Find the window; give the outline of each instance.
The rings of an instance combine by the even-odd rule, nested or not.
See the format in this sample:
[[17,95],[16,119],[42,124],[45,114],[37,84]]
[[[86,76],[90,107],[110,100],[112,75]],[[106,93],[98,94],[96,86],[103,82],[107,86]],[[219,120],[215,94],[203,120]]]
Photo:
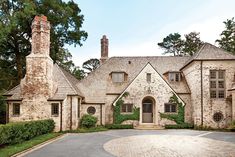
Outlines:
[[133,109],[133,104],[122,104],[121,108],[121,112],[125,112],[123,113],[127,112],[125,113],[131,113]]
[[169,81],[174,82],[180,82],[181,81],[181,77],[180,72],[169,72],[168,78],[169,76]]
[[87,113],[91,115],[95,114],[96,110],[95,107],[91,106],[87,108]]
[[220,112],[216,112],[213,116],[213,120],[216,122],[218,122],[222,121],[223,117],[223,114]]
[[13,103],[13,115],[17,115],[16,116],[20,115],[20,103]]
[[148,83],[149,82],[150,84],[151,80],[151,73],[147,73],[146,78]]
[[112,81],[115,83],[120,83],[124,82],[124,72],[113,72],[112,75]]
[[59,114],[59,103],[52,103],[51,106],[51,114],[54,116],[58,116]]
[[224,74],[225,76],[225,71],[223,70],[211,70],[210,73],[210,98],[225,98],[225,79]]
[[169,112],[176,113],[177,111],[177,105],[172,103],[165,103],[165,112]]

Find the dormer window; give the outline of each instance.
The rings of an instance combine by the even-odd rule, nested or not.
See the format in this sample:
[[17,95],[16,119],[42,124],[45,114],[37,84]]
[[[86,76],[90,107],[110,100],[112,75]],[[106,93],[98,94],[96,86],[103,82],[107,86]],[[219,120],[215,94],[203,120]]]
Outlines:
[[112,82],[115,83],[121,83],[127,80],[127,74],[124,72],[112,72],[111,74]]
[[180,72],[169,72],[169,76],[168,74],[169,78],[169,81],[174,82],[180,82],[181,80],[181,76]]

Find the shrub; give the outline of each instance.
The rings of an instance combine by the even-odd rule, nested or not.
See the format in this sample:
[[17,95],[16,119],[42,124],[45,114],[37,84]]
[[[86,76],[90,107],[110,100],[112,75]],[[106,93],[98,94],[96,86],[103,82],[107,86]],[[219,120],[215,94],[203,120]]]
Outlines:
[[230,126],[229,126],[228,130],[235,132],[235,120],[233,121],[232,122]]
[[181,124],[171,125],[165,125],[165,128],[168,129],[192,129],[193,128],[193,124],[185,123]]
[[97,122],[97,118],[91,115],[85,114],[87,115],[85,115],[81,118],[81,122],[80,123],[82,127],[88,128],[95,127],[95,126]]
[[107,128],[110,129],[133,129],[133,125],[129,124],[108,124],[104,126]]
[[53,120],[40,120],[36,121],[20,122],[14,123],[10,123],[5,125],[1,125],[0,128],[0,145],[5,144],[12,144],[19,143],[24,141],[29,140],[36,136],[48,133],[53,131],[55,124]]

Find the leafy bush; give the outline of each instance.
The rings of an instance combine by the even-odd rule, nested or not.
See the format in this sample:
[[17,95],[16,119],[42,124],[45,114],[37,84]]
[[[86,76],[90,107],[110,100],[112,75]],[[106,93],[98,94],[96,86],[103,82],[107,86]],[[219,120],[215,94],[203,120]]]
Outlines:
[[133,125],[129,124],[108,124],[104,126],[107,128],[110,129],[133,129]]
[[185,123],[181,124],[171,125],[165,125],[165,128],[168,129],[192,129],[194,127],[193,124]]
[[52,132],[55,126],[55,124],[53,120],[40,120],[36,121],[20,122],[14,123],[10,123],[5,125],[1,125],[0,128],[0,145],[5,144],[12,144],[19,143],[24,141],[29,140],[36,136]]
[[229,127],[228,130],[231,131],[235,132],[235,120],[234,120]]
[[85,114],[87,115],[85,115],[81,118],[81,122],[80,123],[82,127],[88,128],[95,127],[95,126],[97,122],[97,118],[91,115]]

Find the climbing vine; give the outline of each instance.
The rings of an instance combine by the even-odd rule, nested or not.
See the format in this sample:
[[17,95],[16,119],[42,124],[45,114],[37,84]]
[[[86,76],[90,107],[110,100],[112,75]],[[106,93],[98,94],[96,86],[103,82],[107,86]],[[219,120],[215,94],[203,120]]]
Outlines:
[[124,102],[125,101],[121,99],[124,98],[128,96],[130,94],[127,92],[125,92],[119,99],[116,103],[116,105],[114,107],[114,124],[120,124],[124,121],[129,120],[139,120],[139,116],[140,112],[139,108],[135,107],[134,106],[133,110],[131,114],[121,114],[121,106],[122,106]]
[[182,103],[178,101],[178,99],[176,95],[174,93],[172,97],[171,96],[169,102],[172,103],[178,104],[177,105],[178,113],[176,114],[170,114],[160,113],[160,117],[163,118],[165,118],[176,122],[176,124],[184,124],[184,117],[185,109]]

